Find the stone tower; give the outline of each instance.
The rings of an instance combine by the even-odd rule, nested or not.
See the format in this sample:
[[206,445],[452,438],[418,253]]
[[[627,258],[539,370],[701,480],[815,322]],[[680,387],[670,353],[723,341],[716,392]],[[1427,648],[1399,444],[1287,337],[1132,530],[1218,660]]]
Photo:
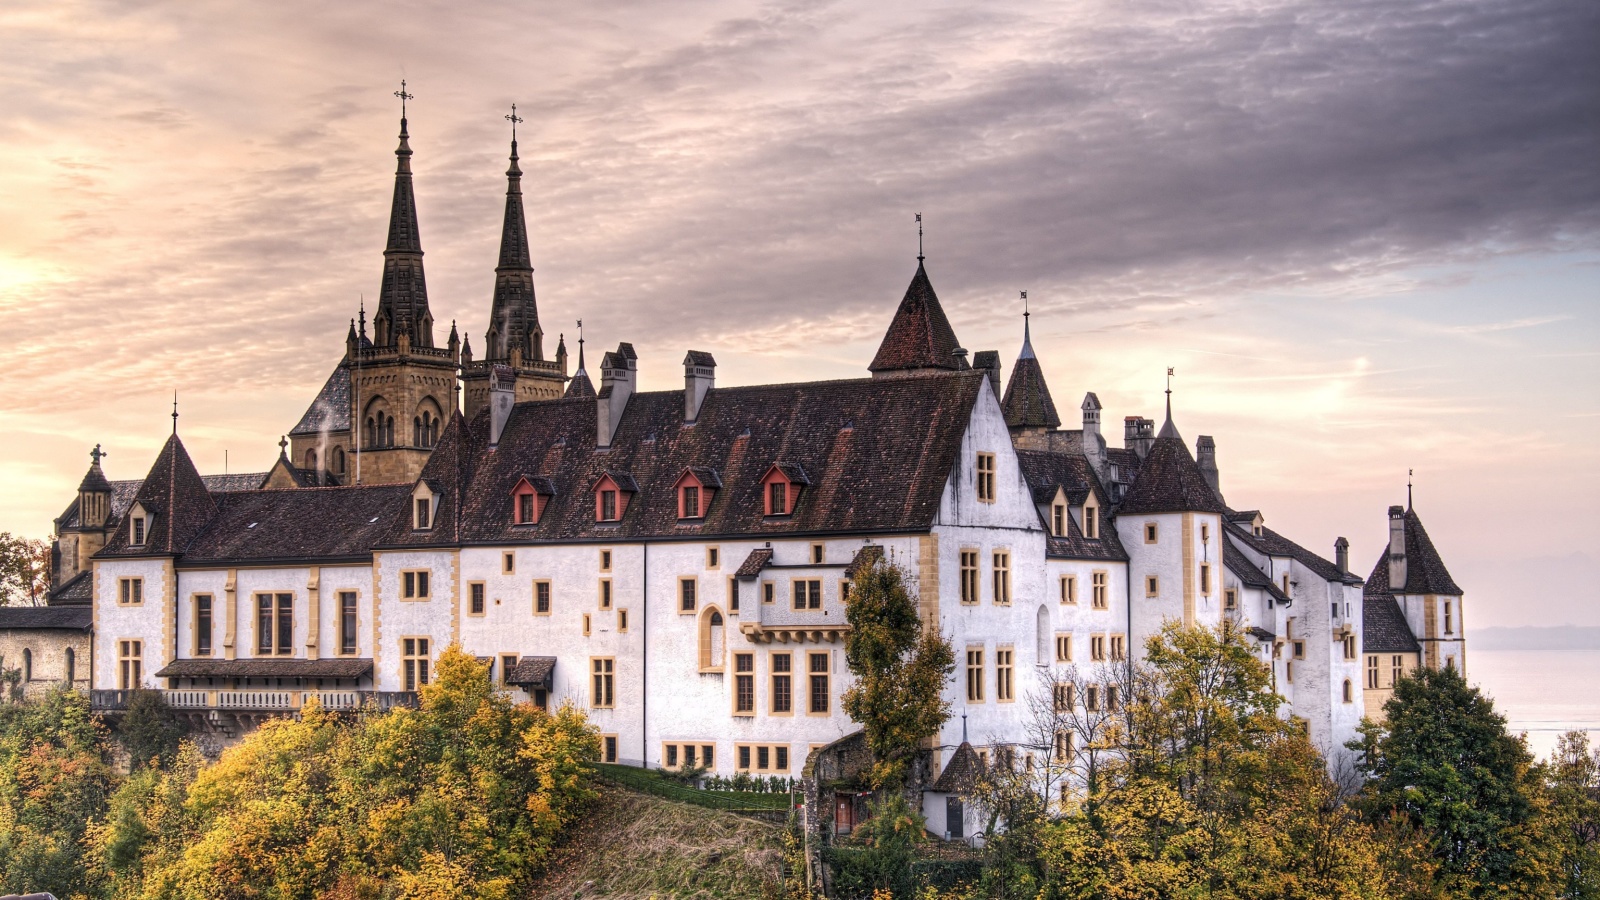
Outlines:
[[407,122],[403,115],[397,151],[397,168],[378,307],[373,320],[374,332],[369,343],[364,332],[347,341],[346,367],[350,377],[350,428],[354,432],[355,460],[347,469],[346,483],[410,482],[418,476],[456,404],[456,377],[460,348],[453,324],[446,348],[434,347],[432,314],[429,309],[412,178]]
[[517,141],[513,135],[502,234],[489,325],[485,335],[484,359],[473,361],[469,342],[462,360],[465,417],[470,420],[488,401],[491,370],[498,366],[509,370],[513,379],[515,401],[561,398],[566,380],[567,353],[563,342],[557,347],[554,360],[546,360],[543,348],[544,333],[539,322],[520,182],[522,172],[518,164]]

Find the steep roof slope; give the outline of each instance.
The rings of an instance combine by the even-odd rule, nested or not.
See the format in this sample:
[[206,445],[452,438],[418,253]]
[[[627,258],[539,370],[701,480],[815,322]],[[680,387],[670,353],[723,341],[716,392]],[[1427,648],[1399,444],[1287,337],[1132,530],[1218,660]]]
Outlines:
[[869,368],[872,373],[929,368],[956,370],[958,364],[953,352],[960,347],[920,259],[918,267]]
[[219,495],[218,512],[188,547],[182,562],[187,565],[212,562],[323,559],[359,559],[369,555],[373,546],[406,510],[410,485],[378,485],[370,486],[306,488],[251,491]]
[[1190,512],[1225,513],[1226,509],[1210,487],[1184,442],[1177,437],[1158,437],[1139,467],[1137,476],[1117,512],[1123,514]]
[[1414,509],[1408,509],[1404,515],[1405,537],[1407,564],[1407,584],[1399,586],[1390,586],[1389,579],[1387,548],[1381,553],[1367,582],[1367,591],[1382,593],[1393,591],[1398,593],[1462,595],[1463,591],[1453,580]]
[[129,548],[129,524],[125,519],[102,551],[102,555],[167,555],[181,553],[216,512],[216,504],[178,436],[174,433],[166,443],[136,493],[133,503],[140,504],[154,516],[145,546]]

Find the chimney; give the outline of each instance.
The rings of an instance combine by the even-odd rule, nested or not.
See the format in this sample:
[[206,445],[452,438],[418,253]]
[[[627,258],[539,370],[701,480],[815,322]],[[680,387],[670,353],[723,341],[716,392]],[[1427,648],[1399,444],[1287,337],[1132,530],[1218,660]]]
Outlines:
[[515,402],[515,372],[511,367],[503,365],[491,365],[489,375],[489,403],[491,416],[489,442],[490,449],[496,448],[509,418]]
[[618,349],[603,356],[601,364],[602,383],[596,399],[597,409],[597,449],[606,449],[610,447],[617,427],[635,388],[637,356],[630,343],[619,343]]
[[1152,420],[1136,416],[1125,417],[1125,425],[1124,446],[1142,459],[1147,453],[1153,441],[1154,431],[1154,424]]
[[1098,474],[1104,476],[1104,466],[1106,459],[1106,443],[1100,431],[1100,415],[1102,407],[1095,393],[1087,391],[1081,405],[1082,415],[1082,443],[1084,454]]
[[1001,363],[998,351],[979,351],[974,354],[972,365],[973,369],[985,371],[989,379],[991,388],[997,401],[1002,398],[1001,377]]
[[1210,436],[1202,435],[1197,439],[1196,454],[1196,461],[1207,483],[1220,500],[1222,496],[1219,485],[1219,473],[1216,461],[1216,451],[1214,439]]
[[714,371],[716,364],[710,353],[690,350],[684,360],[685,372],[684,421],[686,425],[695,423],[707,393],[714,387]]
[[963,371],[970,369],[967,358],[968,352],[965,348],[957,347],[952,351],[957,369]]
[[1335,562],[1337,567],[1341,574],[1349,575],[1348,553],[1349,551],[1349,542],[1345,537],[1341,536],[1336,539],[1335,546]]
[[1407,567],[1405,525],[1404,520],[1405,511],[1403,507],[1396,505],[1388,508],[1390,540],[1388,557],[1389,571],[1389,586],[1391,591],[1403,591],[1407,582]]

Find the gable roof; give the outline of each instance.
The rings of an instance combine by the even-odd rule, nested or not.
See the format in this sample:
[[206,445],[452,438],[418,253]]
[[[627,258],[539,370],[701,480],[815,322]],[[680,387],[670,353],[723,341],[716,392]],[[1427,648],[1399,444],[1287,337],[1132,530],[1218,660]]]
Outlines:
[[969,792],[975,784],[977,778],[982,772],[982,763],[969,742],[963,741],[953,754],[943,771],[928,790],[936,793],[959,794]]
[[[932,525],[985,376],[979,372],[953,372],[927,378],[841,381],[717,388],[707,394],[695,426],[683,425],[681,391],[636,393],[630,398],[609,450],[596,452],[596,412],[594,402],[562,399],[525,402],[514,406],[495,451],[486,451],[487,416],[481,415],[464,430],[472,447],[464,457],[461,541],[473,543],[789,533],[925,531]],[[715,469],[723,483],[702,519],[680,523],[673,485],[686,468]],[[512,526],[510,486],[524,474],[549,478],[556,489],[537,526]],[[619,522],[596,523],[590,489],[605,472],[627,474],[638,489]],[[810,483],[788,516],[765,517],[760,481],[780,459],[787,475]],[[456,438],[447,432],[424,472],[430,476],[449,464]],[[430,537],[397,530],[390,539],[403,544],[446,542],[451,528],[435,528]],[[440,520],[455,516],[447,488],[439,509]]]
[[[1016,454],[1022,474],[1036,505],[1050,504],[1058,490],[1065,490],[1070,505],[1081,506],[1093,495],[1103,508],[1106,504],[1106,496],[1088,460],[1079,454],[1051,451],[1017,450]],[[1046,552],[1048,558],[1125,561],[1128,557],[1113,527],[1100,527],[1098,539],[1086,538],[1076,520],[1068,516],[1068,534],[1060,536],[1049,534],[1050,523],[1040,519],[1047,531]]]
[[178,436],[174,433],[166,443],[133,498],[154,516],[145,546],[129,548],[128,522],[122,522],[100,553],[107,556],[126,555],[169,555],[181,553],[217,510],[212,497]]
[[373,546],[407,510],[408,484],[249,491],[217,496],[218,512],[187,547],[181,564],[198,565],[228,561],[310,560],[357,560],[369,557]]
[[920,259],[919,265],[869,367],[870,372],[928,369],[958,369],[958,364],[954,352],[959,345]]
[[1340,571],[1337,565],[1267,527],[1263,525],[1262,532],[1259,537],[1241,523],[1253,520],[1258,511],[1247,511],[1250,518],[1243,518],[1244,514],[1230,510],[1225,518],[1224,527],[1235,539],[1265,555],[1291,558],[1305,566],[1325,581],[1349,584],[1360,584],[1360,578],[1352,573]]
[[44,606],[40,607],[0,606],[0,630],[27,629],[89,631],[92,623],[92,610],[87,606]]
[[1225,513],[1226,509],[1209,485],[1183,441],[1175,437],[1160,437],[1155,440],[1140,466],[1136,477],[1118,510],[1119,514],[1190,512]]
[[1420,646],[1406,621],[1394,597],[1388,593],[1366,595],[1363,599],[1363,615],[1362,642],[1363,652],[1374,653],[1420,653]]
[[1228,571],[1232,572],[1245,586],[1266,592],[1276,603],[1290,603],[1290,599],[1282,591],[1259,567],[1236,546],[1234,542],[1239,536],[1231,532],[1223,541],[1224,564]]
[[1461,596],[1464,592],[1453,580],[1415,511],[1408,508],[1404,515],[1407,573],[1407,583],[1401,586],[1390,586],[1386,544],[1367,582],[1367,592],[1372,593],[1387,593],[1438,594]]
[[299,421],[289,433],[296,436],[319,434],[323,432],[346,432],[350,431],[351,374],[348,366],[342,361],[335,368]]
[[[475,417],[471,428],[459,410],[454,410],[416,483],[426,484],[433,493],[433,516],[430,529],[414,530],[409,515],[392,516],[388,533],[379,543],[386,546],[428,546],[460,542],[463,533],[465,513],[463,499],[480,455],[499,456],[488,451],[488,436],[491,412],[486,405]],[[492,494],[497,506],[503,508],[504,524],[510,528],[512,497],[506,485],[514,486],[520,477],[538,470],[528,468],[497,472],[499,480],[482,486],[484,492]],[[405,491],[408,496],[415,485],[407,485]],[[530,526],[523,524],[517,528],[525,529]],[[502,450],[506,437],[502,434]]]

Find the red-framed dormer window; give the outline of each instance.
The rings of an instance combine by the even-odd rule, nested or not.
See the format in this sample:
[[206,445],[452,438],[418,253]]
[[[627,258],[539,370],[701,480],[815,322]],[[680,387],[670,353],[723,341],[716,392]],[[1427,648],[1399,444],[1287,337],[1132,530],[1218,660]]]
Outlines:
[[780,516],[792,514],[798,501],[801,491],[809,482],[803,471],[797,466],[774,464],[762,480],[762,494],[764,506],[764,515],[769,516]]
[[631,485],[620,484],[610,473],[602,476],[595,488],[595,513],[597,522],[618,522],[625,514],[631,493]]
[[512,515],[513,525],[534,525],[538,524],[549,501],[552,493],[548,485],[536,482],[525,475],[517,483],[512,490]]
[[685,470],[674,485],[674,490],[677,498],[678,518],[691,520],[703,518],[707,513],[715,493],[721,486],[720,480],[714,470],[690,468]]

